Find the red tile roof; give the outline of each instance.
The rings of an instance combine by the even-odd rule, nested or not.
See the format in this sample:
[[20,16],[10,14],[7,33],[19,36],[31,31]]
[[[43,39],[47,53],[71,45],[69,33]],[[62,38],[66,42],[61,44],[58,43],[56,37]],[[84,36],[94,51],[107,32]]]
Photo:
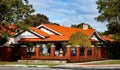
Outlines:
[[102,36],[103,39],[107,41],[114,42],[115,40],[110,37],[113,35],[110,34]]
[[13,24],[9,24],[8,27],[12,29],[18,28]]
[[30,27],[30,29],[43,36],[48,36],[50,35],[46,33],[41,30],[34,27]]
[[50,36],[44,39],[37,39],[33,38],[32,40],[32,38],[28,38],[24,39],[23,38],[19,41],[68,41],[70,36],[72,36],[70,35],[76,32],[76,31],[80,31],[87,35],[88,37],[92,35],[91,34],[96,30],[94,29],[88,29],[84,30],[79,28],[72,28],[68,27],[60,26],[49,24],[43,24],[41,25],[46,26],[51,29],[63,35],[55,35],[57,34],[53,35],[50,35],[44,32],[39,29],[32,27],[29,28],[31,29],[39,34],[43,35],[44,36]]
[[70,39],[68,37],[64,36],[52,36],[45,39],[37,38],[22,38],[18,41],[20,42],[25,41],[33,42],[34,41],[38,42],[51,41],[68,41]]
[[76,31],[81,31],[82,32],[88,36],[89,36],[96,30],[94,29],[88,29],[84,30],[80,28],[74,28],[61,26],[54,25],[48,24],[41,24],[44,25],[60,33],[64,35],[69,36],[73,33],[78,32]]
[[[11,35],[14,35],[15,33],[15,29],[18,28],[13,24],[9,24],[7,29],[5,26],[1,25],[0,26],[0,32],[5,32]],[[14,31],[12,31],[13,29]]]

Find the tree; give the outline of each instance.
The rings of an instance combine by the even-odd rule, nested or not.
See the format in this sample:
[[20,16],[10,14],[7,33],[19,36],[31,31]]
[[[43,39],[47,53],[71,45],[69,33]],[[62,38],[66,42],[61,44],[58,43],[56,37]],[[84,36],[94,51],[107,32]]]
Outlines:
[[61,25],[57,23],[53,23],[51,22],[49,23],[55,25],[59,26]]
[[[0,0],[0,25],[4,27],[5,29],[5,31],[4,30],[0,30],[5,32],[2,33],[0,31],[0,37],[1,35],[0,40],[1,43],[2,41],[2,45],[7,39],[7,38],[11,36],[9,33],[10,33],[9,30],[12,31],[9,28],[9,24],[12,24],[13,23],[17,26],[19,27],[17,29],[23,28],[27,28],[25,27],[26,25],[27,24],[23,23],[23,19],[27,17],[33,13],[34,12],[34,8],[33,10],[32,5],[30,5],[28,0]],[[13,31],[17,31],[16,30],[12,30]]]
[[107,25],[109,32],[114,33],[118,32],[117,33],[119,32],[120,34],[120,7],[119,9],[120,5],[119,2],[120,4],[120,0],[99,0],[95,3],[97,3],[99,12],[101,14],[99,16],[95,18],[97,21],[104,22],[108,22],[108,25]]
[[90,40],[89,40],[87,35],[79,31],[74,33],[70,36],[70,38],[69,43],[73,46],[80,45],[82,47],[90,47],[91,45],[91,44]]
[[32,7],[32,5],[30,5],[28,0],[6,0],[8,1],[4,0],[0,0],[0,25],[1,25],[7,28],[9,24],[15,23],[14,24],[19,28],[17,29],[26,28],[29,26],[27,25],[23,22],[23,19],[31,15],[32,12],[33,14],[34,10]]
[[29,26],[27,25],[23,22],[23,19],[31,15],[32,12],[33,14],[34,10],[32,7],[32,5],[30,5],[28,0],[10,0],[4,1],[6,0],[0,0],[0,25],[4,26],[4,28],[5,26],[7,30],[9,26],[9,24],[14,24],[19,28],[17,29],[26,28]]
[[35,14],[37,15],[32,15],[28,17],[25,19],[24,20],[25,23],[31,26],[34,26],[35,27],[43,23],[50,23],[48,17],[42,14]]
[[99,16],[95,18],[97,21],[102,22],[108,22],[107,26],[108,30],[106,33],[115,34],[117,34],[117,37],[119,34],[119,38],[120,37],[119,33],[120,35],[120,0],[99,0],[95,3],[97,3],[99,12],[101,14]]
[[[71,27],[76,28],[83,28],[83,25],[86,23],[82,23],[78,24],[77,25],[75,24],[71,25]],[[88,27],[90,30],[92,28],[89,24]]]
[[7,37],[10,35],[4,32],[1,32],[0,35],[0,45],[3,45],[6,41],[7,43]]
[[28,0],[0,0],[0,22],[2,22],[7,23],[5,22],[11,23],[15,23],[15,22],[23,20],[24,18],[28,16],[35,11],[34,10],[32,7],[33,6],[29,4]]
[[25,19],[24,18],[24,23],[26,23],[28,25],[35,27],[41,24],[51,24],[61,26],[57,23],[54,23],[50,22],[48,17],[46,15],[42,14],[34,14],[36,15],[32,15],[28,17]]

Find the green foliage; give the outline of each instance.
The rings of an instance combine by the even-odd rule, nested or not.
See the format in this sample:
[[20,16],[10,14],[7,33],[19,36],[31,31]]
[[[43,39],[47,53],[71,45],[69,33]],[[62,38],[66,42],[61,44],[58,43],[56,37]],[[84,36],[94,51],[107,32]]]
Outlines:
[[107,25],[108,31],[108,33],[113,34],[119,33],[120,35],[120,23],[117,23],[113,22],[115,23],[110,23]]
[[54,45],[54,43],[48,43],[45,45],[49,48],[52,46],[50,45]]
[[120,19],[120,7],[119,9],[120,5],[119,2],[120,4],[120,0],[99,0],[95,3],[97,3],[99,12],[101,14],[95,19],[98,21],[103,21],[101,22],[105,21],[112,22],[113,21],[118,22]]
[[24,18],[28,16],[35,11],[34,10],[32,7],[33,6],[29,4],[28,0],[0,0],[0,22],[6,22],[11,23],[15,23],[15,22],[23,20]]
[[60,26],[60,24],[56,23],[51,23],[51,22],[49,23],[55,25]]
[[[35,46],[35,44],[31,42],[24,42],[23,45],[27,45],[28,51],[30,52]],[[31,55],[31,53],[28,54]]]
[[24,20],[25,23],[31,26],[34,26],[35,27],[41,24],[42,23],[50,23],[48,17],[42,14],[35,14],[37,15],[32,15],[28,17],[25,19]]
[[7,37],[10,36],[10,35],[4,32],[0,33],[0,45],[3,45],[6,41],[7,43]]
[[[75,24],[71,25],[71,27],[78,28],[83,28],[83,24],[84,24],[86,23],[82,23],[78,24],[77,25]],[[90,30],[92,28],[89,24],[88,27]]]
[[[32,7],[32,5],[30,5],[28,0],[0,0],[0,25],[3,25],[8,31],[9,29],[8,25],[12,23],[14,23],[17,27],[17,29],[28,29],[28,25],[24,23],[23,24],[23,19],[31,15],[32,12],[33,14],[34,10]],[[6,35],[4,33],[5,37],[7,35],[7,32],[3,32],[6,33]],[[10,36],[9,34],[8,36]]]
[[70,38],[69,42],[72,46],[76,47],[74,46],[79,45],[82,47],[90,47],[91,45],[91,44],[90,40],[89,40],[87,35],[79,31],[74,33],[70,36]]
[[[99,0],[95,3],[97,3],[99,12],[101,14],[99,16],[95,18],[97,21],[104,22],[108,22],[107,27],[108,29],[109,30],[104,33],[107,34],[105,33],[109,34],[115,34],[114,38],[118,41],[120,40],[120,38],[116,38],[120,36],[117,36],[120,34],[120,0]],[[118,35],[116,35],[117,33]]]
[[114,34],[114,36],[113,34],[111,38],[115,39],[116,41],[120,42],[120,34]]
[[31,26],[23,22],[16,22],[16,26],[18,27],[18,30],[22,30],[20,29],[25,30],[29,30],[29,26]]

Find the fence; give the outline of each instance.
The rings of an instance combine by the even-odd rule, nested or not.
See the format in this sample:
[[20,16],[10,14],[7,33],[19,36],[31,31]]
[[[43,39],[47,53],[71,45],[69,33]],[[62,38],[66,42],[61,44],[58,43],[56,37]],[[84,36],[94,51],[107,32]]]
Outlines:
[[15,59],[16,57],[14,56],[17,56],[18,59],[35,59],[50,60],[62,60],[77,61],[92,60],[104,58],[108,57],[107,56],[107,51],[106,47],[96,47],[84,48],[82,51],[81,48],[78,46],[77,45],[74,49],[76,50],[74,51],[72,50],[73,48],[69,45],[66,46],[66,50],[64,54],[63,55],[63,51],[59,53],[61,54],[57,55],[56,56],[56,52],[55,48],[56,48],[53,44],[50,48],[50,54],[45,55],[41,55],[41,48],[40,46],[36,46],[35,49],[35,55],[28,56],[27,51],[27,47],[25,46],[20,47],[16,53],[14,47],[0,47],[0,60],[3,61],[11,61]]

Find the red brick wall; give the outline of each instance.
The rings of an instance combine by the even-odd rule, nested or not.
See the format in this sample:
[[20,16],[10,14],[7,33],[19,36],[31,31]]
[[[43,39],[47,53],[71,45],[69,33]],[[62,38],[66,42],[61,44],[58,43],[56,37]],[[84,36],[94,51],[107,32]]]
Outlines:
[[13,59],[13,47],[0,47],[0,60],[3,61],[12,61]]

